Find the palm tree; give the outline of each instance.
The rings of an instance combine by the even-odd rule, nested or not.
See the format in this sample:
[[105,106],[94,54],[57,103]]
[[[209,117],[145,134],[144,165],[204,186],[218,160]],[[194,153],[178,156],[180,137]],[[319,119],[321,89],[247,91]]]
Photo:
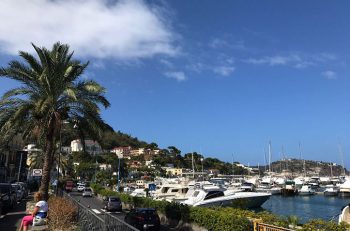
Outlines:
[[44,154],[43,172],[40,189],[46,199],[47,198],[50,179],[50,171],[52,167],[55,149],[59,136],[63,122],[66,121],[73,123],[81,121],[87,127],[89,131],[94,131],[94,135],[98,134],[102,134],[103,130],[109,127],[104,122],[100,116],[100,106],[107,108],[110,104],[104,96],[105,89],[94,81],[79,78],[88,65],[77,60],[72,60],[73,52],[69,52],[69,45],[58,43],[54,44],[51,50],[38,47],[32,44],[38,57],[33,56],[29,53],[21,51],[18,53],[24,62],[15,60],[10,62],[7,68],[0,68],[0,77],[6,77],[18,82],[20,86],[9,91],[4,94],[0,101],[0,131],[3,137],[8,137],[12,130],[19,132],[26,138],[34,136],[41,147]]

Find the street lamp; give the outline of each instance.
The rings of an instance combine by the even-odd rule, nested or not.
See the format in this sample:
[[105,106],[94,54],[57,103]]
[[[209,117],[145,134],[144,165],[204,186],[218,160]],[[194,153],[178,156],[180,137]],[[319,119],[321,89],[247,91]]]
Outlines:
[[117,183],[117,192],[119,192],[120,184],[120,159],[124,158],[123,157],[123,154],[119,153],[121,154],[117,154],[118,160],[118,168]]

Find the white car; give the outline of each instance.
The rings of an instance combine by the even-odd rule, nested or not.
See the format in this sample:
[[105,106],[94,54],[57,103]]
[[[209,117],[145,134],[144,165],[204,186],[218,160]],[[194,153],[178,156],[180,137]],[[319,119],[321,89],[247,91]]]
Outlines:
[[85,185],[81,184],[79,185],[78,185],[77,189],[79,192],[83,192],[85,188]]
[[84,189],[82,195],[84,197],[92,197],[92,189],[88,187]]

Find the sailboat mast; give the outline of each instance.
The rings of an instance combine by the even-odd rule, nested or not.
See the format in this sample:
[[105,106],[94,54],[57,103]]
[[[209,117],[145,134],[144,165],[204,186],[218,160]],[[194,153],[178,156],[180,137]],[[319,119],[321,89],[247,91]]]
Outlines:
[[[305,178],[306,176],[306,172],[305,159],[303,161],[303,174]],[[300,160],[302,160],[302,149],[300,141],[299,144],[299,148],[300,156]]]
[[344,177],[345,175],[345,171],[344,160],[342,148],[340,143],[339,142],[338,148],[340,153],[342,165],[342,171]]
[[269,171],[271,174],[271,141],[269,141]]
[[232,154],[232,171],[234,177],[234,154]]

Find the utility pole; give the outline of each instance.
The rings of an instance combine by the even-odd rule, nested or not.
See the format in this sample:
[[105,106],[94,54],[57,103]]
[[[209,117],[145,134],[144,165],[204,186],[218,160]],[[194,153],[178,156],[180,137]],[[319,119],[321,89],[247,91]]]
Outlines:
[[194,165],[194,156],[192,151],[192,166],[193,176],[193,180],[195,178]]
[[117,192],[119,192],[120,186],[120,159],[122,158],[122,154],[118,155],[118,168],[117,183]]

